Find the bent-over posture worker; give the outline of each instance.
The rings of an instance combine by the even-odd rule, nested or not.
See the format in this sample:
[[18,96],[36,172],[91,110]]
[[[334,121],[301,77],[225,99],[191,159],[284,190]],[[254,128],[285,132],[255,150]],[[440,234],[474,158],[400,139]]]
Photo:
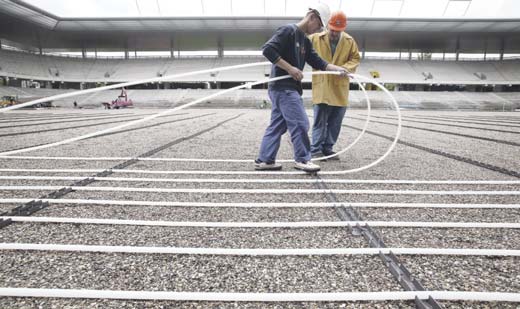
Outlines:
[[328,63],[317,55],[307,35],[318,32],[328,21],[331,12],[325,3],[318,3],[317,5],[309,9],[306,15],[300,22],[280,27],[270,40],[263,45],[263,55],[272,63],[271,78],[290,74],[292,78],[269,82],[268,93],[272,103],[270,123],[265,132],[260,148],[258,157],[255,161],[255,170],[280,170],[282,166],[276,163],[276,157],[280,144],[281,136],[288,130],[290,134],[294,152],[295,168],[308,172],[316,172],[320,170],[319,166],[311,162],[310,141],[308,136],[309,122],[303,103],[301,81],[303,77],[302,71],[306,62],[317,70],[340,71],[345,77],[347,72],[344,68]]

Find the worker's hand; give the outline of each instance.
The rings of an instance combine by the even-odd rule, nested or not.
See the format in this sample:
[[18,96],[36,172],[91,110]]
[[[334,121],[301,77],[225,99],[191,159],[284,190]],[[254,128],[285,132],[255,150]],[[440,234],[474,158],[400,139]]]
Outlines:
[[343,68],[339,69],[341,70],[337,70],[340,72],[340,76],[343,77],[348,77],[349,72],[347,72],[349,71]]
[[336,65],[330,64],[329,63],[326,69],[328,71],[335,71],[340,72],[340,76],[343,77],[348,77],[348,74],[351,72],[348,72],[348,70],[342,67]]
[[293,66],[291,66],[288,71],[289,75],[291,75],[295,80],[300,81],[303,79],[303,72],[297,68]]

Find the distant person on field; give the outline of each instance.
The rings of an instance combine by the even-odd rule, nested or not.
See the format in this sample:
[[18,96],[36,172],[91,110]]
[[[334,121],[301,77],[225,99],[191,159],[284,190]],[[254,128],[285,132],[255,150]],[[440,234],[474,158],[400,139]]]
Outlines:
[[[340,132],[343,119],[347,108],[349,91],[349,79],[331,75],[316,75],[312,77],[312,97],[314,118],[312,132],[312,142],[311,147],[312,157],[317,157],[335,155],[333,148],[338,138]],[[309,37],[316,51],[324,60],[339,66],[345,69],[350,73],[354,73],[360,62],[360,57],[357,44],[353,38],[348,34],[344,32],[347,26],[347,17],[342,11],[332,12],[332,14],[327,26],[327,30],[320,33],[314,34]],[[339,160],[339,156],[334,156],[329,160]]]
[[270,82],[268,88],[268,93],[272,103],[270,123],[266,130],[262,140],[258,157],[255,161],[255,170],[278,170],[283,167],[275,162],[277,153],[280,145],[281,136],[288,130],[291,138],[294,151],[295,168],[308,172],[317,172],[321,167],[311,162],[310,142],[308,136],[309,122],[302,100],[302,89],[303,69],[306,62],[316,70],[339,71],[346,77],[346,69],[329,63],[319,57],[313,48],[307,35],[320,31],[328,22],[330,11],[328,6],[323,3],[318,3],[307,11],[306,15],[300,22],[280,27],[272,37],[263,46],[263,55],[273,64],[271,70],[271,78],[290,74],[291,78]]

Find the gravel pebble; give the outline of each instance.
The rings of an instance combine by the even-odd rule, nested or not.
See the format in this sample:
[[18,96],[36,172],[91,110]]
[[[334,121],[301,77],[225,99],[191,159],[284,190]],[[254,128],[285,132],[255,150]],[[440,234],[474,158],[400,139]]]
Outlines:
[[400,260],[408,269],[423,285],[426,289],[431,290],[470,291],[505,292],[520,293],[520,268],[518,267],[520,260],[518,257],[496,257],[474,256],[399,256]]
[[384,243],[389,247],[414,247],[453,248],[495,249],[520,250],[520,230],[516,229],[495,229],[487,228],[483,229],[467,228],[386,228],[378,227],[377,230],[382,235]]
[[63,244],[101,245],[120,246],[152,246],[212,248],[330,248],[367,247],[366,241],[361,237],[351,235],[348,228],[212,228],[190,227],[166,227],[70,224],[30,223],[16,223],[0,230],[0,242]]
[[2,251],[0,255],[0,270],[3,275],[0,279],[0,285],[5,287],[114,289],[119,290],[235,292],[321,292],[376,291],[401,290],[398,285],[377,256],[302,256],[264,257],[194,255],[94,253]]

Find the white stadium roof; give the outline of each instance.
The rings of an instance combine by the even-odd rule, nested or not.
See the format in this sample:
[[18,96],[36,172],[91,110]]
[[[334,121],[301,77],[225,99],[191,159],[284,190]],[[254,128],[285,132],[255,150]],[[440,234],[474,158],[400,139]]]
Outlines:
[[[276,28],[284,24],[298,21],[307,6],[308,1],[292,0],[281,1],[260,0],[202,0],[189,2],[197,4],[188,11],[186,2],[170,0],[145,1],[141,0],[81,1],[32,0],[0,0],[0,39],[5,39],[30,47],[54,49],[89,49],[170,50],[214,50],[220,47],[230,50],[244,49],[257,50]],[[512,53],[520,53],[520,16],[519,1],[506,0],[494,1],[490,8],[490,1],[478,0],[440,0],[436,1],[414,0],[376,0],[346,1],[327,1],[332,9],[341,8],[350,13],[347,31],[354,36],[361,48],[371,51],[396,51],[401,50],[443,52],[477,52],[498,53],[505,51]],[[170,13],[173,3],[178,9],[176,15]],[[250,10],[245,12],[242,8],[247,1]],[[216,3],[220,3],[221,11],[215,8]],[[75,6],[73,11],[66,9]]]

